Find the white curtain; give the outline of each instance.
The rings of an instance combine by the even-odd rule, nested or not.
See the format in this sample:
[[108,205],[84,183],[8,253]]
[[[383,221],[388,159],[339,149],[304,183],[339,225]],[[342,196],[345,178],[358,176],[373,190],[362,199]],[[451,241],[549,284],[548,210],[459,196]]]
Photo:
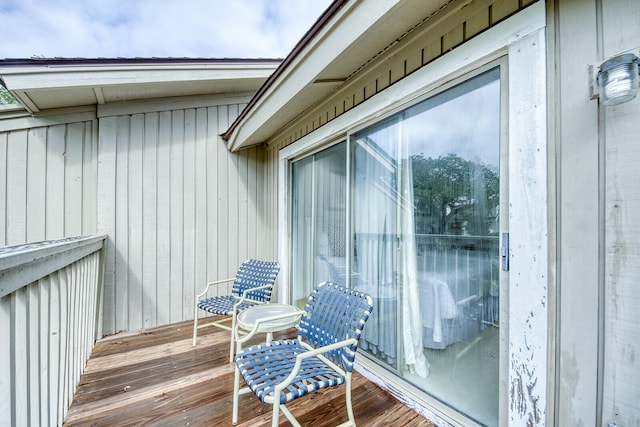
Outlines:
[[[424,378],[428,375],[429,365],[423,353],[417,271],[411,162],[400,131],[401,122],[381,128],[356,139],[354,192],[356,268],[360,275],[357,287],[373,295],[375,302],[374,312],[370,321],[373,327],[365,329],[363,347],[388,363],[395,364],[398,346],[402,346],[404,368]],[[402,331],[398,330],[401,323]]]
[[398,151],[400,160],[398,174],[400,201],[397,205],[398,209],[398,231],[401,248],[398,255],[399,261],[399,274],[398,281],[404,285],[401,293],[402,297],[403,341],[405,363],[410,371],[426,379],[429,373],[429,364],[424,355],[422,339],[422,326],[420,304],[420,294],[418,286],[418,280],[417,257],[415,235],[415,219],[413,189],[413,177],[411,161],[407,148],[408,142],[401,137],[399,141]]

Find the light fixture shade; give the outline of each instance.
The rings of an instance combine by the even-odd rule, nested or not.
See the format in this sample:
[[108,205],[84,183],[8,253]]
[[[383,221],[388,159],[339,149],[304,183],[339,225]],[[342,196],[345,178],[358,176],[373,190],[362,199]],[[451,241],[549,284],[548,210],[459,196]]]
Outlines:
[[601,65],[597,77],[597,81],[599,86],[600,100],[603,105],[614,105],[630,101],[636,97],[640,84],[640,78],[638,66],[638,57],[633,54],[624,54],[612,58],[606,61]]

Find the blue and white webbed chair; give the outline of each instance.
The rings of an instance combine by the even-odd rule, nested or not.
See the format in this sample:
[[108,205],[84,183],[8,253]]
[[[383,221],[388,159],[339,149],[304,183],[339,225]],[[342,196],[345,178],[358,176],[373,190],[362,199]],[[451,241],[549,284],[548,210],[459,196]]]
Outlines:
[[[214,326],[231,331],[230,354],[230,362],[233,362],[234,350],[234,331],[236,323],[237,314],[241,311],[252,306],[270,302],[274,283],[280,268],[278,262],[273,262],[251,259],[242,263],[237,272],[235,277],[207,283],[205,289],[195,297],[195,305],[193,339],[193,346],[197,345],[197,332],[200,327]],[[208,292],[210,287],[228,283],[233,281],[231,294],[214,296],[200,300]],[[198,317],[199,309],[218,315],[229,316],[220,320],[198,325]],[[231,326],[227,325],[231,320]]]
[[[308,299],[299,325],[297,339],[276,340],[251,346],[236,355],[232,423],[237,424],[239,395],[252,391],[264,403],[273,405],[272,426],[278,426],[280,409],[294,426],[301,426],[285,405],[290,402],[309,393],[334,386],[345,385],[346,405],[349,421],[341,425],[356,426],[351,401],[351,376],[358,343],[364,326],[372,310],[372,298],[367,294],[349,289],[331,282],[324,282],[315,286]],[[248,387],[240,389],[240,375]]]

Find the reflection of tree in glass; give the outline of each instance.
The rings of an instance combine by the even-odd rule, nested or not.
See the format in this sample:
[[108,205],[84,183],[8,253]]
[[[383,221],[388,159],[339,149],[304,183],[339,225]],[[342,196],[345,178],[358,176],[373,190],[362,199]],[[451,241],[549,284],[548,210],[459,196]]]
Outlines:
[[416,234],[454,234],[483,236],[497,233],[497,216],[499,200],[499,176],[497,172],[482,164],[464,159],[454,154],[450,154],[436,158],[426,158],[422,154],[412,156],[412,164],[416,226]]

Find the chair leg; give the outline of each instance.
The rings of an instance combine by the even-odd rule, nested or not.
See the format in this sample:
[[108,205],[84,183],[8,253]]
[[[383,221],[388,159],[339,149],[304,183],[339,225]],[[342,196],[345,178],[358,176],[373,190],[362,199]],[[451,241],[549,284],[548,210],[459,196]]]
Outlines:
[[198,308],[197,301],[196,301],[194,313],[194,324],[193,339],[192,346],[196,346],[197,342],[197,338],[198,320],[198,316],[199,312]]
[[234,385],[233,404],[232,425],[236,425],[238,421],[238,409],[239,393],[240,373],[238,368],[236,364],[234,371]]
[[230,362],[232,363],[235,361],[233,360],[235,352],[234,344],[236,332],[236,320],[237,314],[234,309],[234,313],[232,315],[232,326],[231,330],[230,347]]
[[350,424],[350,425],[355,426],[355,420],[353,412],[352,404],[351,387],[351,373],[349,372],[346,377],[345,389],[346,407]]
[[279,423],[280,401],[280,392],[276,392],[278,393],[274,393],[274,399],[272,411],[272,427],[278,427]]

